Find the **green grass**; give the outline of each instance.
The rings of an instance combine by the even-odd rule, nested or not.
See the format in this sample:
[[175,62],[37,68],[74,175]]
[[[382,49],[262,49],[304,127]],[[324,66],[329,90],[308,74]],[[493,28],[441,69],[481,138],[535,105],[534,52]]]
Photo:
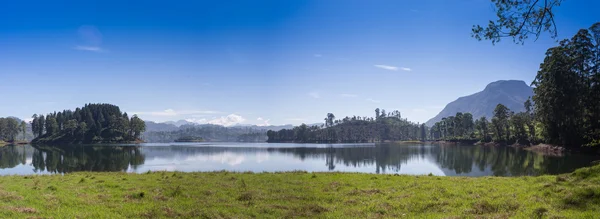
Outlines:
[[114,173],[95,173],[83,172],[63,175],[52,175],[8,176],[0,177],[0,218],[172,218],[285,218],[306,217],[329,218],[589,218],[598,217],[600,210],[600,166],[578,169],[575,173],[556,176],[524,177],[483,177],[479,178],[364,174],[352,173],[308,173],[304,172],[260,173],[206,172],[202,173],[156,172],[140,174]]

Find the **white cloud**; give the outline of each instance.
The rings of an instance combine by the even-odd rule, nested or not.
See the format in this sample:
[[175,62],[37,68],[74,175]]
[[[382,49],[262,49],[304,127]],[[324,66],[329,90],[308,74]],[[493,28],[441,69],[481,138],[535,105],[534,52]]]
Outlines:
[[381,101],[370,98],[369,98],[365,100],[371,102],[376,103],[380,103]]
[[387,70],[393,71],[397,71],[398,69],[399,68],[395,66],[383,65],[374,65],[374,67],[375,67]]
[[218,118],[208,121],[209,124],[221,125],[226,126],[230,126],[244,122],[246,119],[239,115],[234,114],[230,114],[230,115]]
[[308,95],[314,98],[318,98],[316,99],[320,98],[320,94],[317,92],[311,92],[309,93],[308,94]]
[[314,57],[319,58],[324,56],[321,54],[314,54]]
[[73,49],[78,50],[84,51],[99,52],[103,52],[106,51],[102,49],[102,48],[94,46],[77,46]]
[[264,119],[259,117],[257,120],[262,122],[255,124],[258,126],[270,126],[271,124],[269,123],[270,119]]
[[261,117],[259,117],[255,120],[261,121],[265,120]]
[[199,119],[191,118],[187,118],[189,119],[185,119],[185,121],[194,123],[201,124],[206,123],[207,120],[205,118]]
[[358,95],[352,94],[341,94],[342,97],[350,98],[354,98],[359,96]]
[[[181,110],[165,109],[167,110],[159,111],[139,112],[132,112],[135,114],[140,115],[161,116],[170,116],[170,117],[174,116],[187,115],[208,114],[215,114],[222,113],[218,111],[204,110]],[[192,116],[195,117],[197,116]]]
[[404,71],[412,71],[412,69],[410,68],[404,67],[399,68]]

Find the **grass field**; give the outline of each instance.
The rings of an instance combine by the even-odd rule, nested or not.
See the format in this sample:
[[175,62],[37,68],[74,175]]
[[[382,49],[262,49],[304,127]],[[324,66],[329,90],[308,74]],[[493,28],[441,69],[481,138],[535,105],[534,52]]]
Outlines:
[[575,173],[556,176],[524,177],[485,177],[477,178],[455,177],[389,175],[347,173],[308,173],[304,172],[264,173],[207,172],[203,173],[157,172],[138,174],[116,173],[95,173],[83,172],[63,175],[0,176],[0,218],[161,218],[168,217],[191,218],[284,218],[307,217],[330,218],[535,218],[600,218],[600,166],[578,169]]

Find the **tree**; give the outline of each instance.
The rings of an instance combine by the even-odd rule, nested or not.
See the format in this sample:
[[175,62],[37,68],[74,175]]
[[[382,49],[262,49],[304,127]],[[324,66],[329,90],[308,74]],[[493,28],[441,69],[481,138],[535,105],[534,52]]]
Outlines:
[[420,129],[420,137],[421,141],[423,141],[427,140],[427,134],[425,124],[421,124]]
[[21,121],[19,128],[22,134],[22,140],[24,141],[26,140],[27,124],[25,121]]
[[481,141],[482,141],[486,142],[490,140],[489,133],[489,123],[486,117],[484,116],[482,117],[476,121],[476,127],[478,130],[480,135]]
[[38,118],[37,114],[35,114],[32,116],[32,120],[31,124],[32,130],[34,137],[38,136],[39,131],[38,124]]
[[455,135],[458,136],[462,136],[464,135],[463,118],[463,114],[462,112],[458,112],[455,114],[454,121],[454,125]]
[[326,126],[329,127],[333,126],[334,125],[335,115],[332,113],[328,113],[326,119]]
[[45,124],[46,130],[46,134],[51,135],[58,133],[60,131],[58,127],[58,124],[56,120],[53,116],[49,115],[46,118],[46,126]]
[[544,127],[543,131],[544,137],[549,143],[554,144],[577,146],[584,143],[583,138],[584,129],[586,125],[585,114],[598,103],[589,103],[589,96],[592,84],[590,78],[592,74],[590,72],[591,68],[588,63],[593,55],[590,51],[592,51],[591,37],[587,30],[581,30],[570,40],[565,40],[561,41],[559,46],[548,49],[546,56],[532,84],[535,85],[533,101],[536,103],[535,111],[536,119],[540,121]]
[[464,134],[469,135],[472,133],[474,127],[474,123],[472,114],[470,113],[464,113],[462,116],[461,123],[462,129],[464,132]]
[[41,114],[38,118],[37,124],[36,127],[37,125],[38,136],[42,136],[44,133],[45,121],[45,117],[42,115]]
[[474,25],[472,31],[472,36],[478,40],[491,40],[493,44],[497,43],[503,38],[512,38],[513,42],[523,44],[526,39],[531,35],[535,35],[536,41],[543,32],[548,32],[554,40],[557,36],[557,27],[554,21],[554,8],[561,5],[562,0],[491,0],[495,5],[497,20],[493,21],[490,20],[488,24],[485,28],[479,25]]
[[528,115],[523,112],[519,112],[521,113],[514,114],[510,119],[511,124],[514,129],[514,135],[516,139],[520,142],[525,141],[527,138],[527,132],[525,128],[526,123]]
[[492,123],[496,129],[496,133],[498,140],[504,140],[508,141],[510,138],[510,125],[508,119],[510,115],[510,111],[507,107],[502,104],[498,104],[494,110],[494,116],[492,120]]
[[130,124],[131,132],[133,133],[133,137],[136,139],[138,139],[142,133],[146,130],[145,123],[145,122],[136,115],[133,115],[131,118]]
[[526,110],[526,124],[528,129],[529,139],[531,141],[535,141],[536,136],[535,125],[535,119],[534,114],[533,107],[530,97],[524,104],[524,106]]
[[70,119],[72,120],[68,120],[64,125],[63,130],[64,130],[70,135],[74,136],[76,131],[78,127],[78,124],[76,120],[74,119]]

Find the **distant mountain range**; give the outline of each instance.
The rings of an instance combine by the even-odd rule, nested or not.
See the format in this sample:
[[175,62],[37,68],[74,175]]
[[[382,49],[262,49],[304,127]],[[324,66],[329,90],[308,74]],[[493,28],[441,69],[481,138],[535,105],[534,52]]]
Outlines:
[[[170,131],[175,131],[183,128],[183,129],[196,126],[218,126],[223,127],[225,126],[210,124],[202,124],[190,122],[183,120],[177,121],[170,121],[159,123],[151,121],[145,121],[146,127],[146,132]],[[229,127],[232,128],[241,128],[261,130],[270,130],[277,131],[283,129],[290,129],[294,127],[294,126],[290,124],[284,125],[278,125],[260,126],[249,124],[237,124]]]
[[468,96],[461,97],[454,101],[446,105],[444,109],[437,115],[426,122],[425,124],[430,127],[445,117],[456,115],[457,112],[467,112],[472,114],[474,119],[478,119],[483,116],[486,116],[489,121],[492,118],[494,110],[497,104],[502,104],[506,106],[511,110],[515,112],[521,112],[525,110],[524,103],[529,97],[533,96],[533,88],[527,85],[524,81],[516,80],[501,80],[488,84],[484,90]]

